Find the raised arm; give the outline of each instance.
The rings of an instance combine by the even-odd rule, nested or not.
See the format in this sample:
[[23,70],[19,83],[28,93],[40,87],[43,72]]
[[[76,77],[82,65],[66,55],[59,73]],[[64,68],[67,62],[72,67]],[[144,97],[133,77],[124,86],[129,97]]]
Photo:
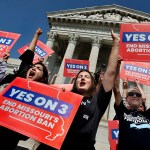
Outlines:
[[32,64],[34,57],[34,53],[37,42],[39,37],[42,33],[42,30],[39,28],[38,28],[35,33],[31,42],[28,48],[29,49],[25,51],[19,58],[21,61],[21,63],[19,69],[17,73],[17,76],[25,78],[26,76],[26,74],[28,70],[31,66],[33,63]]
[[42,30],[39,28],[38,28],[35,33],[33,38],[28,48],[30,50],[34,52],[35,50],[36,45],[39,37],[42,33]]
[[127,97],[128,87],[128,81],[129,80],[125,79],[123,81],[123,88],[122,97],[125,99]]
[[142,98],[143,102],[146,102],[146,97],[144,92],[142,88],[139,83],[138,79],[135,79],[135,82],[142,95]]
[[110,91],[113,87],[114,85],[114,81],[116,76],[116,72],[118,60],[119,46],[120,39],[117,35],[113,33],[113,30],[111,33],[113,39],[113,43],[111,51],[108,62],[108,66],[106,71],[104,75],[104,77],[102,81],[103,86],[106,92]]
[[120,70],[121,60],[122,60],[120,56],[119,57],[117,66],[116,75],[116,76],[113,89],[115,99],[115,103],[116,105],[120,105],[122,98],[121,99],[120,88],[120,78],[119,73],[120,75]]

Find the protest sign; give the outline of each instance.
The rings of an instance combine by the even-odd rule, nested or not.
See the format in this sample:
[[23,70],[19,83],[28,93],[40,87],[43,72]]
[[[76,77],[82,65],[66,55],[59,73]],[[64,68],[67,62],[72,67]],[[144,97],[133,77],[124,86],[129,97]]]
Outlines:
[[136,62],[126,61],[124,61],[122,64],[122,66],[120,74],[120,78],[123,79],[128,79],[130,81],[135,81],[135,79],[138,79],[139,83],[141,83],[145,85],[150,85],[150,63],[138,62],[134,63]]
[[119,128],[118,130],[119,126],[118,124],[119,124],[118,120],[108,120],[108,128],[109,136],[110,150],[116,150],[117,148],[118,139],[119,133]]
[[[34,63],[38,62],[38,58],[42,58],[40,57],[44,58],[52,54],[54,51],[46,45],[39,40],[38,39],[35,49],[35,55],[33,60],[33,64]],[[24,46],[17,51],[21,54],[22,54],[27,50],[30,43]]]
[[89,61],[85,60],[81,60],[71,59],[65,59],[64,68],[64,77],[72,77],[76,76],[79,71],[82,70],[89,70]]
[[33,81],[31,81],[18,77],[10,84],[3,90],[0,96],[1,101],[0,102],[0,125],[25,135],[34,139],[41,142],[51,146],[59,150],[64,140],[78,108],[80,104],[83,97],[80,95],[70,92],[63,92],[59,89],[55,87],[52,87],[48,85]]
[[2,31],[0,31],[0,58],[2,58],[4,54],[5,51],[10,51],[11,49],[14,45],[20,36],[20,34],[8,32]]
[[139,61],[148,62],[150,61],[149,57],[150,59],[150,23],[139,23],[135,24],[121,24],[120,36],[120,40],[121,38],[119,49],[121,57],[122,55],[123,60],[134,61]]

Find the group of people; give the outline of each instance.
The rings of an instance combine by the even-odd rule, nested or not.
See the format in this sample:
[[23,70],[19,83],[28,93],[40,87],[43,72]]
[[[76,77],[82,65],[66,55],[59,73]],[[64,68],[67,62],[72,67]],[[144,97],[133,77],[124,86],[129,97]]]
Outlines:
[[[123,103],[122,98],[119,87],[119,76],[120,60],[118,55],[119,51],[119,44],[120,40],[119,36],[113,33],[113,30],[111,33],[113,41],[112,47],[108,62],[107,67],[104,65],[99,72],[95,73],[94,77],[89,70],[81,70],[76,76],[73,81],[73,87],[71,91],[72,92],[82,95],[83,97],[82,101],[70,127],[66,137],[62,145],[61,150],[95,150],[95,140],[98,127],[100,121],[102,117],[106,110],[111,98],[112,94],[112,90],[114,91],[115,99],[116,100],[115,105],[116,115],[120,122],[119,127],[120,133],[118,150],[126,150],[135,149],[131,146],[134,145],[136,150],[140,150],[145,142],[149,148],[150,142],[148,143],[149,139],[147,139],[141,144],[140,139],[144,140],[144,132],[150,133],[144,127],[144,124],[139,131],[138,125],[134,125],[130,121],[136,122],[136,118],[141,123],[145,123],[148,119],[148,110],[140,111],[139,108],[142,101],[141,93],[139,89],[137,88],[126,92],[126,96],[124,98],[128,104]],[[44,84],[48,84],[48,78],[49,74],[46,66],[40,61],[34,64],[33,63],[34,53],[36,44],[39,37],[42,33],[42,29],[38,28],[27,50],[19,57],[21,61],[20,67],[14,74],[10,74],[4,77],[0,82],[1,89],[5,88],[5,87],[17,77],[21,77],[30,80],[43,83]],[[2,150],[15,150],[19,140],[25,140],[29,138],[27,137],[4,127],[0,126],[0,146]],[[42,143],[41,143],[37,149],[38,150],[55,150],[51,147]],[[144,150],[149,150],[144,147]],[[9,55],[8,53],[7,58],[8,60]],[[133,104],[133,98],[135,102]],[[144,129],[146,130],[143,132]]]
[[150,148],[150,109],[146,109],[146,97],[142,88],[139,83],[138,79],[135,79],[135,82],[136,86],[130,87],[128,87],[128,82],[126,78],[123,82],[123,90],[121,95],[120,84],[120,80],[119,76],[120,68],[120,61],[119,59],[116,75],[116,77],[113,90],[115,99],[115,103],[114,106],[116,114],[115,119],[119,120],[119,137],[118,141],[117,150],[134,150],[132,149],[139,150],[149,150]]

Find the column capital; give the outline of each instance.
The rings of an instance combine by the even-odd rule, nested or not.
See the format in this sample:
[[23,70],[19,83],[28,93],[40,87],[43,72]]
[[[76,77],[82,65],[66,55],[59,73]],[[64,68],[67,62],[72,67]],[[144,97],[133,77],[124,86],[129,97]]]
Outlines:
[[69,44],[71,42],[72,43],[76,43],[79,38],[79,34],[71,34],[71,33],[67,36],[69,36]]
[[57,34],[56,32],[47,32],[48,40],[51,40],[52,41],[56,38]]
[[100,47],[100,45],[102,42],[103,38],[98,36],[93,36],[92,39],[92,44],[93,46],[97,46]]

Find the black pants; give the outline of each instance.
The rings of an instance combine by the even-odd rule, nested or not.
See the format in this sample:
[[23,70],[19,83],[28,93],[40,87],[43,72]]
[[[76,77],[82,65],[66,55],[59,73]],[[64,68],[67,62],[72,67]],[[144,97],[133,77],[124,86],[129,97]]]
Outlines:
[[20,139],[21,140],[26,140],[29,138],[25,136],[14,131],[8,129],[1,126],[0,127],[0,150],[15,150],[16,147]]

